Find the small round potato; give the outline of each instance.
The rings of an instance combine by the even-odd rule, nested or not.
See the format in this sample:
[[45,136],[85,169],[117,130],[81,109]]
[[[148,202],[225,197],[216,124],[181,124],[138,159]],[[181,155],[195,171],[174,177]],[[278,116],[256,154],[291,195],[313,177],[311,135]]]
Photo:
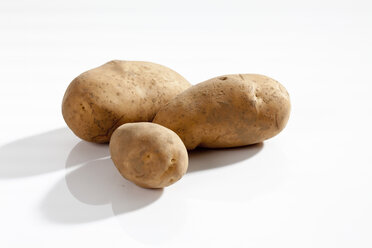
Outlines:
[[73,80],[67,89],[63,99],[62,108],[62,112],[64,119],[71,130],[79,137],[87,141],[99,143],[107,143],[113,131],[122,124],[133,122],[152,121],[155,115],[160,108],[175,96],[192,85],[176,72],[164,66],[149,62],[113,60],[101,66],[83,73]]
[[212,148],[235,147],[259,143],[276,135],[285,127],[289,117],[290,111],[290,101],[289,96],[286,90],[280,83],[266,76],[254,74],[235,74],[216,77],[191,87],[177,96],[161,108],[155,117],[153,122],[164,126],[176,132],[183,141],[187,149],[191,150],[198,146]]
[[110,141],[110,151],[112,160],[122,176],[140,186],[146,188],[162,188],[170,185],[177,181],[186,173],[188,166],[188,156],[187,151],[181,139],[172,131],[160,125],[152,123],[141,122],[139,123],[128,123],[121,126],[114,131]]

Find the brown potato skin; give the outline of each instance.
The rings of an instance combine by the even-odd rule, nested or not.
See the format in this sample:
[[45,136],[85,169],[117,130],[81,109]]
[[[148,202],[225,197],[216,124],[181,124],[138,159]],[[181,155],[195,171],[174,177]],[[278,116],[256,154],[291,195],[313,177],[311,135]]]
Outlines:
[[83,73],[73,80],[68,87],[65,93],[62,104],[62,113],[65,121],[71,130],[80,138],[87,141],[99,143],[107,143],[113,131],[122,124],[131,122],[152,121],[155,115],[161,107],[178,94],[191,86],[189,82],[176,72],[164,66],[149,62],[113,60],[101,66]]
[[235,74],[233,75],[226,75],[214,78],[193,86],[177,96],[161,108],[155,117],[153,122],[164,126],[176,132],[183,141],[187,149],[191,150],[197,147],[218,148],[243,146],[261,142],[278,134],[286,125],[289,118],[290,110],[290,101],[288,93],[282,85],[273,79],[262,75],[254,74]]
[[122,176],[140,186],[146,188],[162,188],[170,185],[176,182],[186,173],[188,166],[188,156],[187,151],[181,139],[171,130],[160,125],[148,122],[141,123],[128,123],[121,126],[114,131],[110,141],[110,151],[112,160]]

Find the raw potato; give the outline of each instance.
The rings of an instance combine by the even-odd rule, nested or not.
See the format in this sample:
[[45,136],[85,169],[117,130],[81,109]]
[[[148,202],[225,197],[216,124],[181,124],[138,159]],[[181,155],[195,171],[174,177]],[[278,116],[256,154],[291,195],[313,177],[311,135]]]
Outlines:
[[191,150],[198,146],[212,148],[232,147],[248,145],[261,142],[274,136],[280,132],[285,126],[288,120],[290,112],[290,101],[289,96],[286,90],[280,83],[266,76],[254,74],[235,74],[217,77],[206,81],[192,87],[180,94],[160,109],[153,121],[166,127],[176,132],[182,139],[187,149]]
[[155,115],[160,108],[175,96],[191,86],[189,82],[176,72],[166,67],[156,64],[148,62],[114,60],[96,68],[83,73],[73,80],[67,89],[63,99],[62,108],[62,114],[67,124],[74,133],[82,139],[93,142],[102,143],[108,142],[113,131],[122,124],[131,122],[152,121]]
[[131,123],[125,124],[116,129],[111,138],[110,143],[110,149],[111,157],[115,165],[123,177],[144,188],[162,188],[170,185],[177,181],[186,173],[188,166],[188,156],[187,151],[181,139],[172,131],[158,124],[142,122],[144,123]]

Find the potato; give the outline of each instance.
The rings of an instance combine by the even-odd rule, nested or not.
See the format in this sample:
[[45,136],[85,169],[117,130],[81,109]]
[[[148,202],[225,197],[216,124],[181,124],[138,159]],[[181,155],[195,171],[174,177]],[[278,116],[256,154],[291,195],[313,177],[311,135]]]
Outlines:
[[187,151],[181,139],[172,131],[160,125],[148,122],[140,123],[128,123],[121,126],[114,131],[110,141],[110,151],[112,160],[122,176],[140,186],[146,188],[162,188],[170,185],[177,181],[186,173],[188,166],[188,156]]
[[65,120],[70,129],[79,137],[87,141],[102,143],[108,142],[113,131],[122,124],[131,122],[152,121],[159,108],[175,96],[191,86],[189,82],[176,72],[166,67],[156,64],[148,62],[114,60],[96,68],[83,73],[73,80],[67,89],[63,99],[62,108],[62,113]]
[[290,101],[289,96],[286,90],[280,83],[266,76],[254,74],[238,74],[236,75],[227,75],[213,78],[192,87],[180,94],[162,107],[154,118],[153,122],[164,126],[176,132],[183,141],[187,149],[191,150],[198,146],[212,148],[234,147],[248,145],[261,142],[274,136],[280,132],[285,126],[288,120],[290,112]]

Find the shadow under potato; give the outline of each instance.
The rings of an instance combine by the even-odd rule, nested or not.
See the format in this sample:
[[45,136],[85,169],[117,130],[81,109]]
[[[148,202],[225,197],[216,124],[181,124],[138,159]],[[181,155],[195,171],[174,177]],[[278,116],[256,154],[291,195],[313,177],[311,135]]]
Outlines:
[[221,167],[233,164],[241,161],[246,160],[252,157],[261,151],[263,147],[263,143],[260,143],[242,147],[230,148],[211,149],[203,148],[198,148],[195,150],[189,151],[189,162],[188,173],[193,172],[212,169]]
[[[93,221],[133,211],[149,205],[161,197],[163,190],[152,190],[140,188],[122,177],[113,164],[110,158],[108,145],[102,145],[81,141],[76,144],[78,140],[68,128],[61,128],[8,143],[0,147],[0,179],[8,179],[33,176],[65,169],[66,173],[65,178],[55,184],[42,203],[41,208],[43,213],[51,220],[62,223],[77,223]],[[251,146],[226,149],[199,149],[189,152],[189,167],[188,172],[192,172],[216,168],[232,164],[250,158],[262,149],[262,144]],[[112,212],[103,205],[112,204]]]
[[[56,186],[49,192],[42,205],[42,210],[49,219],[56,222],[68,224],[89,222],[111,217],[111,216],[123,214],[140,209],[151,204],[160,198],[163,193],[163,189],[152,190],[142,188],[123,178],[117,170],[109,156],[109,149],[108,145],[101,145],[80,141],[70,152],[65,162],[66,173],[65,178],[56,184]],[[188,172],[211,169],[220,167],[235,163],[252,157],[262,149],[262,144],[236,148],[222,149],[198,149],[189,153],[190,160]],[[112,211],[103,206],[111,203]]]
[[[109,156],[109,149],[107,144],[103,145],[95,144],[81,141],[72,149],[67,158],[65,163],[66,173],[65,178],[56,184],[54,188],[50,191],[44,200],[41,207],[42,211],[50,221],[68,224],[89,222],[111,217],[140,209],[152,203],[161,197],[163,190],[159,189],[150,190],[139,187],[127,180],[123,178],[117,170]],[[109,204],[111,205],[111,209],[104,206]]]
[[65,159],[69,152],[69,148],[75,144],[78,140],[72,133],[71,131],[66,128],[61,128],[11,142],[0,147],[0,179],[6,179],[26,177],[48,173],[63,169]]

